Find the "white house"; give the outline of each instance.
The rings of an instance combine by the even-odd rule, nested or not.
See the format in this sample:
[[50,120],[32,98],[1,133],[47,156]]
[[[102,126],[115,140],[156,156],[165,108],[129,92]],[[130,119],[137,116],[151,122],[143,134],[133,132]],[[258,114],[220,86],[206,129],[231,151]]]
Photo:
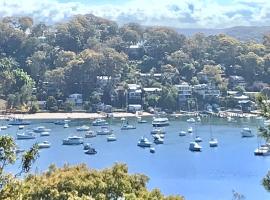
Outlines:
[[71,102],[72,103],[76,106],[78,106],[82,105],[83,101],[82,98],[82,94],[75,93],[75,94],[68,95],[70,96],[67,98],[67,102]]

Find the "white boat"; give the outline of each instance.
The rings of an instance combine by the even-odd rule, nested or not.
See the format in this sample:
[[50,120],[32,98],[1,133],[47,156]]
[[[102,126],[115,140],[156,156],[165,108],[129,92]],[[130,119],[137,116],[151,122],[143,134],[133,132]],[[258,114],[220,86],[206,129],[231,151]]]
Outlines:
[[201,120],[200,116],[197,116],[197,121],[200,122],[201,122]]
[[96,148],[91,147],[85,151],[85,154],[92,155],[96,154],[98,152],[94,149]]
[[47,141],[45,141],[37,144],[39,149],[46,148],[48,148],[52,145]]
[[34,133],[35,132],[29,131],[27,132],[21,133],[17,133],[16,135],[18,140],[29,139],[35,139],[36,137]]
[[136,126],[128,124],[128,122],[124,123],[123,123],[121,127],[121,130],[125,130],[136,129]]
[[117,139],[115,135],[114,134],[110,134],[112,135],[107,136],[107,141],[110,142],[118,140]]
[[158,137],[163,138],[166,136],[163,134],[157,133],[159,134],[154,134],[152,135],[154,139],[155,138]]
[[152,125],[155,127],[161,127],[168,126],[169,125],[169,121],[168,118],[164,118],[156,117],[158,118],[154,118],[152,122]]
[[264,126],[270,126],[270,119],[265,121],[264,122]]
[[243,138],[244,137],[253,137],[254,135],[251,130],[250,128],[243,128],[241,132]]
[[85,138],[91,138],[96,137],[96,135],[94,131],[90,130],[85,133]]
[[217,147],[218,145],[218,140],[215,138],[211,138],[209,142],[209,146],[212,147]]
[[153,147],[150,148],[150,153],[155,153],[155,148]]
[[184,131],[180,131],[179,136],[186,136],[186,132]]
[[23,125],[30,125],[31,122],[30,121],[26,121],[22,119],[16,118],[14,118],[14,120],[13,118],[9,124],[10,125],[18,125],[16,126]]
[[68,138],[63,140],[63,145],[79,145],[83,143],[83,141],[82,137],[76,136],[72,136],[68,137]]
[[154,127],[151,132],[151,134],[165,134],[166,133],[164,129],[159,127]]
[[44,131],[46,132],[42,132],[41,131],[40,136],[49,136],[50,134],[50,132]]
[[0,130],[5,130],[9,127],[5,126],[2,126],[1,125]]
[[79,127],[77,127],[76,130],[79,131],[89,131],[90,129],[90,127],[85,125]]
[[151,143],[152,144],[146,137],[142,137],[138,142],[138,144],[137,145],[141,147],[151,147]]
[[108,121],[107,123],[106,120],[99,118],[95,120],[92,122],[93,127],[94,126],[103,126],[108,125]]
[[97,135],[108,135],[112,134],[113,130],[106,126],[102,127],[101,128],[101,129],[97,131]]
[[63,120],[57,120],[59,121],[55,121],[54,124],[57,125],[64,125],[66,122]]
[[261,146],[256,149],[255,148],[254,155],[264,156],[266,156],[270,155],[270,149],[268,145],[261,145]]
[[195,137],[195,142],[197,143],[202,142],[202,139],[198,136]]
[[22,130],[20,129],[24,129],[25,126],[23,125],[19,125],[18,128],[18,129]]
[[154,143],[157,144],[163,144],[164,143],[164,139],[163,139],[159,137],[155,137],[154,139]]
[[188,121],[186,122],[191,123],[195,123],[197,121],[193,118],[190,118],[186,120]]
[[142,119],[143,118],[139,116],[138,118],[137,116],[137,122],[140,123],[147,123],[147,121]]
[[69,128],[69,124],[67,123],[65,123],[63,127],[65,128]]
[[36,133],[47,132],[51,131],[51,129],[48,129],[43,126],[40,126],[35,128],[32,130]]
[[202,147],[196,142],[190,142],[189,146],[189,150],[192,151],[201,151]]
[[83,149],[86,150],[90,149],[91,147],[92,146],[88,143],[84,144],[84,145]]
[[188,129],[188,133],[192,133],[193,132],[193,128],[191,127],[189,128]]

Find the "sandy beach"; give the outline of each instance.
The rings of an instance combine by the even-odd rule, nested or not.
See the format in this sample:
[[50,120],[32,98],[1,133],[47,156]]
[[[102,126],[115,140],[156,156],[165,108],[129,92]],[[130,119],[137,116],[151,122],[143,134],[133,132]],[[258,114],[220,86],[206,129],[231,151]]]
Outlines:
[[[71,113],[45,113],[25,114],[16,114],[0,115],[0,118],[12,118],[31,119],[88,119],[105,118],[108,116],[107,115],[103,113],[85,113],[77,112],[73,112]],[[113,117],[119,118],[124,117],[134,117],[139,116],[137,115],[132,113],[120,112],[115,112],[117,113],[113,113]],[[140,116],[144,117],[148,116],[152,116],[152,114],[146,112],[142,112],[140,115]]]

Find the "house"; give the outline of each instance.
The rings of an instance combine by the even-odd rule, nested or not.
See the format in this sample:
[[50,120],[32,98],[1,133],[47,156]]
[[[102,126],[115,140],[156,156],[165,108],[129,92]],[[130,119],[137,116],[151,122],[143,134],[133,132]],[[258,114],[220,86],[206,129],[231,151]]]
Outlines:
[[211,86],[207,84],[198,84],[193,87],[193,92],[198,94],[202,96],[204,97],[202,98],[210,97],[214,97],[218,98],[221,94],[220,90],[215,88],[216,87]]
[[129,104],[127,110],[129,112],[136,113],[138,111],[142,111],[142,105],[138,104]]
[[128,105],[131,104],[141,104],[142,102],[142,93],[141,86],[137,84],[128,84],[127,97],[127,101]]
[[156,79],[154,80],[160,81],[162,76],[162,74],[160,73],[140,73],[139,76],[142,81],[146,81],[145,80],[150,78],[152,79]]
[[66,100],[66,101],[74,104],[74,106],[82,106],[83,101],[82,98],[82,94],[74,93],[76,94],[73,94],[69,95],[69,96]]
[[175,86],[178,90],[178,98],[180,102],[183,101],[185,101],[192,96],[192,87],[187,83],[181,83],[183,84],[175,85]]
[[228,87],[232,89],[234,89],[238,87],[241,87],[245,88],[246,86],[246,84],[245,79],[241,76],[230,76],[229,78],[229,82]]
[[127,52],[128,55],[130,59],[137,59],[143,56],[145,50],[144,47],[144,42],[142,41],[135,44],[132,44],[128,47]]
[[161,88],[155,87],[151,87],[147,88],[143,88],[143,91],[144,95],[158,94],[163,90]]

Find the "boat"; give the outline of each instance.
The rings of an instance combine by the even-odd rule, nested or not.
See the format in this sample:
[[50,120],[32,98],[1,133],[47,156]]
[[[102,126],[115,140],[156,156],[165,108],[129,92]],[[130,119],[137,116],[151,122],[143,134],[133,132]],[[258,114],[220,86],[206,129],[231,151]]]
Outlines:
[[59,121],[55,121],[54,124],[57,125],[64,125],[66,122],[63,120],[57,120]]
[[193,128],[191,127],[189,128],[188,129],[188,133],[192,133],[193,132]]
[[45,141],[37,144],[39,149],[46,148],[48,148],[52,145],[47,141]]
[[23,125],[19,125],[18,128],[18,129],[22,130],[20,129],[24,129],[25,126]]
[[85,133],[85,138],[91,138],[96,137],[96,135],[94,131],[90,130]]
[[209,146],[212,147],[217,147],[218,145],[218,140],[215,138],[211,138],[209,142]]
[[160,127],[169,126],[169,122],[168,118],[164,117],[166,118],[161,118],[159,117],[155,118],[155,116],[152,122],[153,127]]
[[69,128],[69,124],[67,123],[65,123],[63,127],[65,128]]
[[154,139],[154,143],[157,144],[163,144],[164,143],[164,139],[163,139],[159,137],[155,137]]
[[29,139],[35,139],[36,137],[35,133],[31,131],[27,131],[29,132],[19,133],[16,134],[18,140]]
[[201,151],[202,147],[196,142],[190,142],[189,146],[189,150],[192,151]]
[[110,134],[112,135],[107,136],[107,141],[110,142],[118,140],[117,139],[115,135],[114,134]]
[[151,135],[154,137],[152,138],[161,137],[159,138],[164,138],[166,136],[163,134],[158,133],[156,134]]
[[5,126],[2,126],[1,125],[0,130],[5,130],[9,127]]
[[48,132],[52,130],[50,129],[48,129],[43,126],[40,126],[35,128],[32,130],[36,133]]
[[113,130],[112,130],[108,127],[107,126],[103,126],[102,128],[101,126],[101,129],[97,131],[97,135],[108,135],[112,134]]
[[151,134],[165,134],[166,133],[164,129],[159,127],[154,127],[151,132]]
[[16,118],[14,118],[14,120],[13,118],[9,124],[10,125],[19,125],[17,126],[22,125],[30,125],[31,122],[30,121],[26,121],[22,119]]
[[77,127],[76,130],[79,131],[89,131],[90,129],[90,127],[85,125],[79,127]]
[[137,116],[137,122],[140,123],[147,123],[147,121],[142,119],[143,118],[139,116],[138,118]]
[[201,122],[201,120],[200,116],[197,116],[197,121],[200,122]]
[[265,120],[264,122],[264,126],[270,126],[270,118],[269,120]]
[[155,148],[153,147],[150,148],[150,153],[155,153]]
[[253,137],[254,135],[251,130],[250,128],[243,128],[241,131],[242,138],[243,137]]
[[87,144],[84,144],[83,150],[87,150],[91,148],[91,145],[89,143],[85,143]]
[[262,145],[256,149],[255,148],[254,155],[262,156],[266,156],[270,155],[270,150],[269,145],[265,144],[267,145]]
[[198,136],[195,137],[195,142],[197,143],[202,142],[202,139]]
[[92,155],[96,154],[98,152],[94,149],[96,148],[91,147],[85,151],[85,154]]
[[179,136],[186,136],[186,132],[184,131],[180,131]]
[[41,131],[40,136],[49,136],[50,134],[50,132],[44,131],[46,132],[42,132]]
[[138,142],[138,144],[137,145],[141,147],[151,147],[151,143],[152,144],[146,137],[142,137]]
[[68,138],[63,140],[63,145],[79,145],[83,143],[83,141],[82,137],[76,136],[72,136],[68,137]]
[[108,121],[107,123],[106,120],[99,118],[95,120],[92,122],[93,127],[94,126],[103,126],[108,125]]
[[121,130],[125,130],[136,129],[136,126],[128,124],[128,121],[124,122],[124,120],[121,127]]
[[191,123],[195,123],[197,121],[193,118],[190,118],[186,120],[188,121],[186,122]]

